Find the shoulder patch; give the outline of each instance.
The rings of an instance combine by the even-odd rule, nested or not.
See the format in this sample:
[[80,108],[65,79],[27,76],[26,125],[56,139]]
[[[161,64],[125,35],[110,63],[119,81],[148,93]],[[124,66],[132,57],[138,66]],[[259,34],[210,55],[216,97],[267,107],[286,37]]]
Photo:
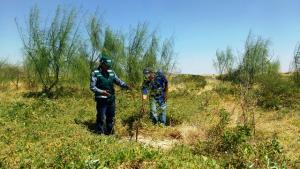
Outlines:
[[112,73],[109,73],[109,76],[114,76],[116,74]]
[[95,70],[94,72],[97,77],[101,77],[102,75],[99,70]]

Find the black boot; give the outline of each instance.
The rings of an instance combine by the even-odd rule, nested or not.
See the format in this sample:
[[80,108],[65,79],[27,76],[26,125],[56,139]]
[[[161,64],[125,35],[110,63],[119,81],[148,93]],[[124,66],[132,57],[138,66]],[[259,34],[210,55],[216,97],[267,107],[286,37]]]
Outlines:
[[101,124],[96,124],[95,131],[95,133],[100,134],[104,134],[104,131],[103,126],[99,125]]

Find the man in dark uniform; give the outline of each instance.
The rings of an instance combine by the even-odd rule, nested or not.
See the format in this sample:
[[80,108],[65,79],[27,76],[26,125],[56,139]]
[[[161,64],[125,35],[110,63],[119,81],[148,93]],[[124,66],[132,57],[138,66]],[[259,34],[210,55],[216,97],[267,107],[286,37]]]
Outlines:
[[[97,133],[103,134],[113,134],[113,130],[115,113],[115,95],[114,84],[118,84],[117,85],[124,89],[129,89],[128,85],[117,77],[117,75],[110,69],[112,65],[112,60],[111,60],[106,57],[102,57],[100,60],[100,64],[98,68],[91,73],[90,87],[91,91],[93,91],[95,95],[96,107],[97,111],[96,122],[96,129]],[[105,122],[106,126],[104,127]]]

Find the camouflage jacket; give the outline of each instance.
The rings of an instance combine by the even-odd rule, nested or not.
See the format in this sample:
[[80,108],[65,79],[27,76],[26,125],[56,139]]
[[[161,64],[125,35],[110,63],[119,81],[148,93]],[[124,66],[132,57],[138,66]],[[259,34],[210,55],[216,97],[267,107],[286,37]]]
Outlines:
[[144,80],[142,87],[142,92],[144,95],[148,95],[158,101],[164,101],[165,95],[166,95],[166,91],[168,87],[168,81],[166,77],[160,72],[156,72],[154,79],[150,81],[151,80]]

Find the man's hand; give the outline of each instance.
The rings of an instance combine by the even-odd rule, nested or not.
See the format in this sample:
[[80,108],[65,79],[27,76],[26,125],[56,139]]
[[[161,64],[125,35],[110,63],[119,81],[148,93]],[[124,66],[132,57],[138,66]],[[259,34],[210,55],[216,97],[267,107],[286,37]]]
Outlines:
[[128,90],[132,90],[133,89],[131,85],[127,85],[126,89]]
[[147,99],[147,95],[142,95],[142,99],[145,100]]
[[106,96],[110,96],[110,93],[108,91],[104,90],[103,95]]

